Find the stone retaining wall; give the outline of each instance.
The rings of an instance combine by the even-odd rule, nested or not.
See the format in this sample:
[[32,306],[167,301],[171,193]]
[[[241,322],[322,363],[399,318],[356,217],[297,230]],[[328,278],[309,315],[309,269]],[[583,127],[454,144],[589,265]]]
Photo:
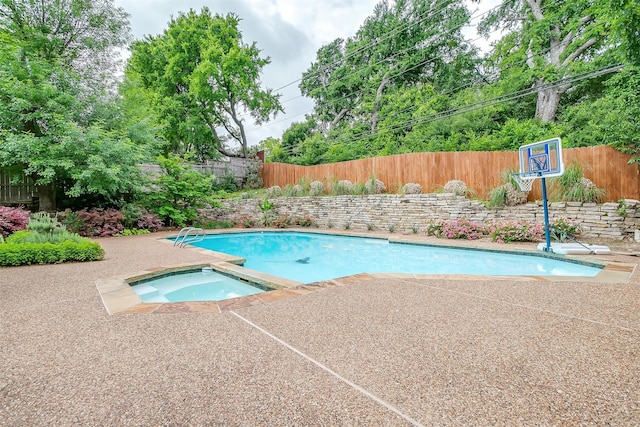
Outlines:
[[[467,219],[476,223],[489,223],[493,221],[516,220],[544,224],[542,203],[534,203],[497,209],[486,208],[483,203],[449,193],[408,195],[386,194],[374,195],[319,197],[286,197],[269,199],[275,206],[274,211],[279,215],[286,215],[292,218],[308,217],[320,228],[393,231],[399,233],[424,233],[430,220]],[[550,222],[559,217],[578,221],[583,231],[582,236],[616,239],[633,238],[635,230],[640,229],[640,202],[636,200],[626,200],[626,214],[619,215],[620,204],[611,202],[602,204],[574,202],[552,202],[549,207]],[[259,207],[261,199],[223,200],[224,208],[202,210],[201,214],[205,219],[219,221],[235,221],[242,217],[259,220],[263,215]]]

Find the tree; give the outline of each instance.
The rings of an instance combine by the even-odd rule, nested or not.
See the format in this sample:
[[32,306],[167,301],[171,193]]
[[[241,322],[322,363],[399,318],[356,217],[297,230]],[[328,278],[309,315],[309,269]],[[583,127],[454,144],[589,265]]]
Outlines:
[[586,99],[567,108],[561,116],[561,124],[566,134],[570,136],[569,140],[572,146],[589,146],[603,144],[608,144],[621,151],[632,155],[630,163],[640,163],[640,110],[640,68],[628,66],[623,70],[604,83],[604,94],[596,99]]
[[636,0],[607,0],[603,6],[607,10],[612,21],[613,30],[618,34],[622,42],[622,47],[627,59],[636,66],[640,66],[640,3]]
[[[118,197],[113,193],[134,184],[123,177],[115,183],[103,181],[122,173],[131,177],[137,173],[130,166],[137,156],[127,149],[129,142],[116,132],[107,132],[98,121],[103,118],[98,111],[105,113],[113,107],[109,100],[113,93],[111,88],[96,76],[115,72],[105,67],[114,65],[115,49],[123,46],[129,37],[129,27],[126,15],[122,9],[114,7],[112,0],[85,1],[81,0],[60,1],[54,0],[0,0],[0,166],[10,167],[21,166],[23,173],[33,178],[38,187],[41,210],[55,210],[56,187],[71,179],[69,194],[98,193],[107,198]],[[104,137],[113,144],[110,150],[104,150],[97,135]],[[111,157],[115,151],[122,155]],[[110,107],[102,109],[98,105]]]
[[0,103],[3,107],[0,111],[0,166],[21,166],[20,172],[32,178],[38,187],[41,210],[55,210],[56,189],[61,186],[68,196],[95,195],[107,201],[114,202],[125,195],[131,193],[140,179],[140,171],[136,164],[141,160],[141,150],[132,145],[123,130],[108,128],[107,124],[99,120],[85,127],[79,126],[73,115],[80,107],[74,92],[64,89],[66,80],[75,77],[59,67],[50,68],[46,62],[33,59],[25,63],[2,50],[0,54]]
[[551,122],[555,120],[562,95],[575,86],[571,80],[562,81],[573,73],[596,68],[599,62],[595,58],[600,57],[600,63],[610,59],[602,55],[604,49],[610,47],[609,24],[606,8],[590,0],[553,1],[539,0],[506,0],[497,8],[489,12],[479,28],[485,35],[494,30],[500,30],[508,32],[499,43],[495,53],[503,68],[511,67],[513,63],[520,61],[529,69],[523,74],[530,79],[537,90],[535,117],[545,122]]
[[294,158],[299,157],[304,153],[301,152],[302,145],[306,139],[312,136],[316,131],[316,121],[310,117],[309,116],[305,122],[298,122],[292,123],[288,129],[283,133],[281,146],[283,151],[290,157]]
[[113,0],[39,0],[0,0],[0,28],[21,43],[28,56],[40,59],[50,64],[56,63],[67,69],[73,70],[79,77],[77,84],[82,85],[82,95],[85,100],[93,96],[103,96],[106,88],[113,93],[117,84],[115,69],[119,63],[120,53],[118,49],[127,45],[131,38],[128,16],[122,8],[115,7]]
[[326,133],[342,124],[343,129],[352,126],[355,121],[365,123],[371,134],[375,134],[379,124],[382,110],[388,99],[387,94],[402,91],[415,84],[430,84],[443,92],[450,91],[471,81],[475,76],[475,52],[462,36],[462,28],[469,18],[466,8],[456,1],[410,0],[400,0],[393,3],[384,0],[377,4],[372,15],[367,18],[354,37],[346,40],[338,39],[320,49],[317,54],[317,59],[303,75],[300,85],[302,93],[316,101],[315,113],[322,131]]
[[247,157],[248,142],[245,131],[244,116],[250,116],[259,125],[283,110],[278,97],[270,89],[262,90],[260,86],[260,75],[264,66],[271,61],[267,58],[261,58],[256,43],[249,45],[244,43],[238,28],[239,18],[232,14],[226,16],[214,15],[205,6],[199,14],[192,10],[173,19],[162,35],[148,36],[143,40],[134,43],[131,56],[126,71],[127,76],[139,78],[143,86],[154,91],[154,105],[160,116],[166,117],[165,128],[165,138],[174,152],[196,151],[201,154],[210,152],[211,144],[220,153],[227,156],[238,156],[226,145],[228,140],[239,144],[242,157]]
[[311,98],[315,101],[315,114],[318,119],[320,130],[325,133],[334,128],[354,107],[358,100],[358,93],[362,81],[350,72],[350,67],[346,62],[346,47],[344,39],[338,38],[332,42],[320,48],[317,53],[317,59],[303,75],[299,86],[302,94]]

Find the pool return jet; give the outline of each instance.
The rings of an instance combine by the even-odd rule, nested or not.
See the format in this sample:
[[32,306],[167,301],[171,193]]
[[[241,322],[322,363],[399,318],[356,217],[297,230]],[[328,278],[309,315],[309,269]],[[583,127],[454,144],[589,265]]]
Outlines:
[[538,244],[538,250],[560,254],[610,254],[609,248],[605,246],[586,245],[579,242],[570,236],[566,236],[576,243],[557,243],[551,244],[551,227],[549,220],[546,178],[558,177],[564,175],[564,166],[562,154],[562,143],[560,137],[524,145],[519,148],[519,173],[510,175],[518,185],[521,191],[530,192],[535,179],[541,178],[544,215],[545,243]]

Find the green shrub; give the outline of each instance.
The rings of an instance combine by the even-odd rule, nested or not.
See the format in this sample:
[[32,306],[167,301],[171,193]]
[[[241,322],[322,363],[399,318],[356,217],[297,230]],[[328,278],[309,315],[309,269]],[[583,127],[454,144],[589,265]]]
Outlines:
[[505,185],[501,185],[489,191],[489,195],[488,206],[491,207],[502,207],[506,205],[507,197],[507,189]]
[[352,194],[353,188],[353,183],[349,180],[338,180],[332,188],[332,195],[348,195]]
[[40,233],[28,230],[22,230],[15,233],[6,239],[7,243],[48,243],[57,244],[67,240],[73,241],[78,243],[87,240],[82,237],[74,233],[69,232],[66,230],[61,230],[60,232],[50,233]]
[[86,226],[86,221],[79,216],[77,212],[72,212],[69,210],[64,211],[59,214],[62,218],[62,222],[68,231],[79,234]]
[[526,203],[526,196],[528,192],[522,192],[518,184],[512,176],[518,171],[514,168],[510,168],[501,172],[500,176],[501,178],[502,184],[489,192],[488,207],[495,207],[512,206]]
[[205,229],[222,229],[233,228],[235,225],[233,221],[223,220],[224,221],[210,220],[205,221],[197,221],[193,226],[198,227]]
[[74,233],[69,232],[56,218],[44,213],[32,214],[26,229],[15,232],[4,241],[0,243],[0,266],[15,266],[19,265],[61,263],[68,261],[89,261],[103,259],[104,251],[97,242],[92,242]]
[[352,186],[350,194],[357,195],[364,195],[369,194],[367,187],[364,184],[356,182]]
[[555,240],[560,241],[564,241],[569,237],[573,238],[577,237],[581,234],[582,230],[578,222],[570,220],[564,217],[560,217],[553,220],[550,225],[550,236]]
[[237,187],[236,179],[233,173],[229,167],[225,168],[224,174],[216,179],[215,183],[216,187],[229,193],[232,193],[238,190],[238,185]]
[[616,212],[616,214],[623,217],[627,215],[627,204],[625,199],[620,199],[619,202],[619,206]]
[[313,225],[314,223],[312,218],[308,216],[304,216],[306,217],[299,217],[294,220],[294,224],[298,226],[305,227],[309,227]]
[[278,215],[276,211],[275,212],[275,207],[274,203],[265,198],[263,201],[258,204],[258,206],[262,213],[262,217],[261,221],[262,225],[266,226],[270,226],[272,222]]
[[125,204],[120,208],[120,212],[123,216],[122,223],[125,229],[131,229],[136,228],[137,221],[142,218],[143,212],[141,208],[135,205],[131,204]]
[[31,213],[26,229],[34,232],[40,234],[55,234],[64,232],[67,229],[57,219],[57,217],[52,217],[47,213],[41,212],[36,213]]
[[285,214],[283,215],[278,216],[271,220],[270,226],[277,228],[287,228],[291,225],[292,221],[290,217]]
[[444,221],[440,220],[432,220],[427,224],[426,235],[440,237],[442,233],[442,227],[444,223]]
[[125,228],[119,233],[114,236],[122,236],[143,235],[152,233],[149,230],[145,229],[132,228],[132,229]]
[[156,213],[167,225],[177,225],[181,227],[191,224],[197,217],[197,209],[209,206],[218,208],[220,204],[214,197],[213,182],[215,178],[211,175],[205,175],[191,168],[189,164],[174,154],[167,157],[158,157],[158,163],[163,173],[150,183],[148,190],[144,197],[144,203],[147,209]]
[[234,223],[232,224],[236,227],[243,228],[251,228],[255,227],[258,223],[258,221],[252,217],[248,215],[243,215],[234,219]]
[[590,202],[597,203],[604,202],[606,195],[606,190],[596,187],[591,181],[586,178],[582,178],[579,183],[568,188],[563,191],[563,200],[568,201]]
[[263,187],[263,182],[261,177],[260,170],[262,166],[262,161],[256,160],[248,163],[246,167],[245,182],[245,188],[250,189],[257,189]]
[[310,190],[310,183],[308,179],[304,177],[303,177],[299,179],[298,184],[302,189],[303,194],[309,194]]
[[606,194],[605,190],[595,186],[593,182],[583,176],[583,167],[575,161],[567,166],[562,176],[558,177],[555,182],[560,186],[560,198],[554,193],[553,198],[559,198],[565,201],[590,202],[597,203],[604,201]]
[[312,181],[309,185],[309,189],[308,194],[311,196],[322,196],[324,193],[324,186],[322,182],[318,181]]
[[97,242],[92,242],[87,240],[80,242],[70,240],[66,240],[58,244],[48,243],[14,243],[8,242],[0,245],[0,266],[13,266],[37,264],[43,264],[60,263],[70,261],[91,261],[104,259],[104,251]]
[[297,197],[304,196],[305,192],[303,187],[301,185],[297,184],[295,185],[289,185],[285,186],[282,190],[281,195],[285,197]]

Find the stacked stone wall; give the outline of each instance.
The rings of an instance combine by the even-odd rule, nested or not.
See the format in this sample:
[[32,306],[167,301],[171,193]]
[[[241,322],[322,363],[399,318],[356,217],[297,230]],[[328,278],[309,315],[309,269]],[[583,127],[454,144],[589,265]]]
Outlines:
[[[351,195],[328,197],[286,197],[270,199],[277,215],[285,215],[293,219],[308,217],[320,228],[391,231],[401,233],[425,233],[430,221],[464,219],[477,223],[489,224],[495,221],[525,221],[531,223],[544,223],[543,207],[541,202],[502,208],[487,208],[483,203],[449,193],[399,195],[395,194],[363,195]],[[558,202],[549,204],[549,217],[551,222],[560,217],[577,221],[582,228],[584,237],[597,237],[617,239],[633,238],[635,230],[640,229],[640,202],[636,200],[625,200],[624,212],[620,209],[622,205],[614,202],[601,204],[573,202]],[[260,199],[224,200],[224,208],[202,210],[201,214],[205,219],[215,221],[237,221],[241,216],[259,220],[263,215],[259,207]]]

